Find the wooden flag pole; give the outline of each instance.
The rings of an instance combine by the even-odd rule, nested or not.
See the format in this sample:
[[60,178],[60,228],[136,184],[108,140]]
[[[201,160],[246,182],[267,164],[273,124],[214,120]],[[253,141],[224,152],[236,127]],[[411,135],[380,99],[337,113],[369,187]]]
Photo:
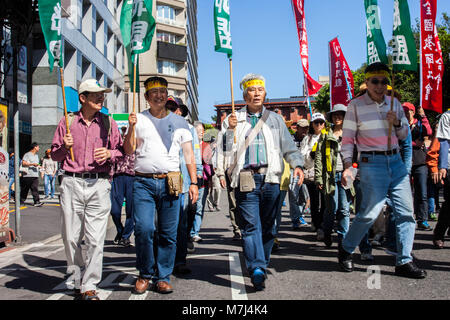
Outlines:
[[[233,71],[232,64],[232,60],[230,57],[229,61],[230,69],[230,82],[231,94],[232,110],[233,115],[235,112],[234,92],[233,85]],[[234,143],[236,143],[236,135],[234,135]],[[234,133],[235,131],[237,129],[234,129]]]
[[[66,131],[69,135],[70,134],[70,130],[69,126],[67,109],[66,102],[65,92],[64,83],[64,72],[63,68],[60,68],[60,73],[62,92],[63,100],[64,112],[66,124]],[[74,158],[73,149],[74,148],[70,147],[71,160],[74,161]]]
[[[394,92],[395,74],[393,70],[392,72],[392,83],[391,98],[390,107],[390,111],[393,111],[394,96]],[[391,150],[391,140],[392,128],[392,124],[389,124],[388,137],[388,150]]]
[[139,56],[140,55],[136,55],[134,64],[133,79],[133,113],[135,113],[135,106],[136,88],[136,77],[137,63]]

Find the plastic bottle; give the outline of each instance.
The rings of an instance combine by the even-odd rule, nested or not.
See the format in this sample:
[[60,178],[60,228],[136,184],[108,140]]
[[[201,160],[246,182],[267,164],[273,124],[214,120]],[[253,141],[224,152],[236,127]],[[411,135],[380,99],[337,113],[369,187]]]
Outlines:
[[344,176],[346,182],[346,186],[343,186],[344,189],[348,189],[352,186],[355,179],[358,171],[357,167],[358,167],[357,163],[353,163],[352,167],[349,167],[348,170],[344,171],[344,173],[347,173]]

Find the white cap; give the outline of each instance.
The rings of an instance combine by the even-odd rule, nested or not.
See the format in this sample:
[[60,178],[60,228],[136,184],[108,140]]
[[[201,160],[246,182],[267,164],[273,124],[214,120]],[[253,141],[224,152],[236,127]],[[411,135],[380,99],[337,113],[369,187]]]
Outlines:
[[340,111],[344,112],[347,112],[347,106],[346,106],[342,104],[336,104],[335,106],[334,104],[332,111],[328,112],[331,113]]
[[78,92],[80,94],[84,92],[103,92],[107,93],[112,92],[112,89],[100,86],[99,82],[95,79],[87,79],[80,84]]
[[311,122],[313,122],[317,120],[321,120],[325,122],[326,121],[324,115],[320,113],[315,113],[312,115]]

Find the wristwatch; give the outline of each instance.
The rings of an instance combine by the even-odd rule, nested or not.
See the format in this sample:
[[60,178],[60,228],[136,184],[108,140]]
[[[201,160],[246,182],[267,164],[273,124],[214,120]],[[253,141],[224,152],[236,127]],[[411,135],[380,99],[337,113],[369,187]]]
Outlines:
[[199,185],[198,182],[194,183],[194,182],[189,183],[192,185],[194,185],[198,186]]

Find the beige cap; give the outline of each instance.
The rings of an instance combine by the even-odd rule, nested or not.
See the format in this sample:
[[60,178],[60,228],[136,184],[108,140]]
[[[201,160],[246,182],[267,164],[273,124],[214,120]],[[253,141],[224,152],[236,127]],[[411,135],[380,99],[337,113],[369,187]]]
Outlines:
[[80,84],[78,92],[80,94],[84,92],[103,92],[108,93],[112,92],[112,89],[100,86],[99,82],[95,79],[87,79]]
[[308,127],[309,125],[309,123],[307,119],[301,119],[297,122],[297,126],[302,127]]

